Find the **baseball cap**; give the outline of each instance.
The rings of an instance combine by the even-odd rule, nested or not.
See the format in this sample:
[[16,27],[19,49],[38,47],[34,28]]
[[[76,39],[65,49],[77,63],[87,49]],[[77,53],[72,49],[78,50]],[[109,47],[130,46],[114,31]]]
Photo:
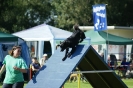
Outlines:
[[42,55],[45,56],[47,56],[47,54]]

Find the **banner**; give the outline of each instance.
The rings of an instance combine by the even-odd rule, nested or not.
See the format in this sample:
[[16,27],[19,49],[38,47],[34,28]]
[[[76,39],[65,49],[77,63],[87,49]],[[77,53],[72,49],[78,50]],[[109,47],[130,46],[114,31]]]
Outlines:
[[107,29],[107,25],[106,12],[106,5],[104,4],[101,4],[97,5],[93,5],[93,17],[94,27],[94,31],[99,31],[106,30]]

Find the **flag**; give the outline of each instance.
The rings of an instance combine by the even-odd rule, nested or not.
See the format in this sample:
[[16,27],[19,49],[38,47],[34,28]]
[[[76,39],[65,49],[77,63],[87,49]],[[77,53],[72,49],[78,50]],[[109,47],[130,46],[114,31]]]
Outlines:
[[107,24],[106,11],[106,5],[104,4],[100,4],[96,5],[93,5],[93,19],[94,27],[94,31],[100,31],[108,29],[107,28]]

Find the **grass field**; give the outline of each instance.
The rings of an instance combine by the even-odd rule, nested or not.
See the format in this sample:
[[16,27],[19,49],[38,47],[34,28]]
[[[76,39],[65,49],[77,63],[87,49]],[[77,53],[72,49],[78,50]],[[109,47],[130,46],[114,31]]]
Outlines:
[[[66,82],[64,86],[64,88],[78,88],[78,83],[76,82],[71,83],[67,82]],[[133,79],[122,79],[122,80],[128,87],[129,88],[133,88]],[[92,88],[92,86],[87,82],[80,82],[80,88]],[[117,88],[117,87],[116,86],[116,88]]]
[[[73,83],[66,82],[64,86],[64,88],[78,88],[78,82],[71,82]],[[122,80],[128,87],[129,88],[133,88],[133,79],[122,79]],[[87,82],[80,82],[80,88],[92,88],[92,86]],[[0,84],[0,88],[2,88],[2,84]],[[25,84],[26,86],[26,83]],[[117,87],[116,86],[116,88],[117,88]]]
[[[71,82],[66,82],[64,86],[64,88],[78,88],[78,82],[74,82],[70,83]],[[133,88],[133,79],[122,79],[122,80],[128,87],[129,88]],[[80,82],[80,88],[92,88],[92,86],[87,82]],[[1,85],[0,88],[2,88]],[[25,85],[26,85],[26,84],[25,83]],[[116,88],[117,88],[117,87],[116,86]]]

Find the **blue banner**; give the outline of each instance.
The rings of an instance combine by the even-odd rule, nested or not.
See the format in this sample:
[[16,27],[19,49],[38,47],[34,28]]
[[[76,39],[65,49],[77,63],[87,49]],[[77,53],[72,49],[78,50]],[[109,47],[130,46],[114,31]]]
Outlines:
[[93,5],[93,17],[94,27],[94,31],[100,31],[108,29],[107,28],[107,24],[106,11],[106,5],[104,4],[101,4],[97,5]]

